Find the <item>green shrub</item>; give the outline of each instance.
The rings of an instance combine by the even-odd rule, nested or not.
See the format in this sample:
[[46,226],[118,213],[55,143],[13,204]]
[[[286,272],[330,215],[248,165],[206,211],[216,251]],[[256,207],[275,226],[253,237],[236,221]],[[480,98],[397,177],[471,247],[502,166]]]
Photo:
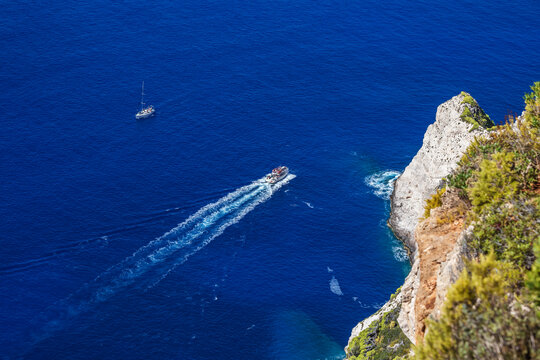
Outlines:
[[522,273],[510,265],[496,260],[493,254],[487,257],[482,257],[479,262],[471,262],[454,285],[448,291],[447,298],[438,321],[428,320],[428,331],[423,343],[418,345],[415,357],[420,360],[431,359],[517,359],[537,359],[539,355],[536,342],[540,333],[540,320],[531,314],[531,303],[524,302],[513,294],[519,290]]
[[[531,88],[533,92],[525,95],[525,121],[513,122],[498,126],[485,137],[474,139],[458,163],[458,167],[446,180],[447,187],[458,189],[466,204],[473,204],[468,216],[468,222],[473,224],[473,231],[467,245],[482,261],[470,263],[459,279],[449,290],[439,321],[427,321],[428,329],[424,343],[419,345],[416,352],[416,359],[540,359],[538,351],[540,334],[540,121],[540,82],[536,82]],[[463,120],[482,125],[477,119],[476,103],[470,95],[462,93],[465,106],[462,116]]]
[[447,178],[447,185],[456,188],[461,189],[463,190],[467,188],[467,180],[471,177],[472,173],[472,169],[466,169],[461,172],[455,173],[457,174],[449,175]]
[[347,359],[362,360],[383,360],[396,358],[406,356],[410,349],[411,343],[397,324],[397,320],[401,307],[398,305],[395,309],[383,314],[380,320],[372,322],[369,327],[363,331],[349,343],[347,354]]
[[478,173],[478,179],[467,191],[475,212],[479,215],[488,204],[499,203],[503,200],[511,197],[517,192],[518,188],[514,167],[514,153],[500,152],[492,155],[492,160],[487,159],[483,159],[480,164],[480,169]]
[[525,111],[526,109],[525,118],[530,126],[536,129],[540,129],[540,82],[536,82],[530,87],[533,92],[525,94],[524,98],[526,106]]
[[534,260],[534,256],[532,246],[534,240],[540,238],[540,207],[535,201],[529,200],[524,196],[519,196],[501,206],[497,203],[491,204],[484,211],[485,215],[478,221],[475,224],[472,235],[469,241],[469,246],[477,255],[481,254],[485,254],[493,251],[498,259],[507,261],[517,265],[529,268]]
[[[530,296],[537,307],[540,307],[540,236],[535,239],[534,248],[534,252],[536,259],[530,271],[528,272],[526,280],[526,285],[530,292]],[[537,308],[537,316],[540,317],[540,310]]]
[[[459,162],[456,171],[447,177],[449,186],[464,190],[473,187],[477,181],[480,173],[480,168],[484,160],[493,161],[493,156],[497,153],[514,153],[512,178],[517,181],[520,190],[532,190],[540,188],[540,127],[533,125],[540,121],[540,82],[536,82],[531,88],[533,92],[525,95],[526,110],[525,115],[526,121],[518,123],[509,123],[496,127],[496,131],[490,132],[488,136],[481,138],[476,138],[470,145]],[[476,104],[473,98],[463,91],[464,103],[468,105]],[[468,106],[463,112],[464,116],[473,116]],[[482,200],[482,194],[478,193],[478,200]],[[484,169],[484,175],[487,175],[488,169]],[[500,172],[506,170],[501,168]]]
[[424,212],[424,218],[428,218],[432,209],[439,207],[443,204],[441,199],[446,190],[446,187],[444,187],[438,190],[438,191],[425,201]]
[[478,106],[478,105],[475,99],[469,94],[463,91],[462,90],[461,95],[465,98],[463,98],[462,102],[466,103],[472,106]]
[[[493,127],[494,124],[487,114],[482,110],[474,98],[469,94],[465,92],[461,92],[462,97],[463,95],[462,103],[467,104],[462,113],[461,119],[474,125],[470,130],[470,132],[480,127],[487,129]],[[471,110],[474,109],[474,111]]]
[[390,300],[394,300],[394,299],[400,292],[402,287],[400,287],[395,291],[396,292],[392,294],[391,293]]

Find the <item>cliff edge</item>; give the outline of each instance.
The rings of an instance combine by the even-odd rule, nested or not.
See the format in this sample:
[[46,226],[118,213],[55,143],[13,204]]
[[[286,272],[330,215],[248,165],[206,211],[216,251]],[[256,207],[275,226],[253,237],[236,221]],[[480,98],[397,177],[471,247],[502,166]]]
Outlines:
[[469,112],[475,118],[480,118],[486,115],[469,94],[463,92],[442,104],[437,108],[436,121],[428,127],[425,133],[422,146],[402,174],[394,183],[394,188],[391,198],[391,212],[388,222],[395,234],[411,250],[411,263],[415,259],[417,247],[414,237],[414,232],[419,221],[423,217],[425,201],[442,185],[442,179],[456,169],[459,160],[475,136],[485,135],[486,130],[464,119]]
[[[358,348],[353,341],[373,327],[373,323],[381,320],[385,314],[399,310],[397,321],[404,335],[413,343],[425,333],[425,319],[432,313],[436,314],[443,300],[447,289],[457,278],[463,268],[463,257],[466,253],[466,230],[463,225],[463,213],[454,211],[462,206],[456,194],[443,194],[453,206],[435,210],[433,216],[423,220],[425,203],[443,184],[443,179],[456,169],[463,154],[475,137],[483,136],[488,132],[485,128],[494,125],[489,118],[469,94],[463,92],[437,107],[436,120],[426,130],[421,148],[401,175],[395,182],[391,199],[391,211],[388,223],[396,235],[409,250],[412,268],[397,296],[395,296],[375,314],[361,322],[353,329],[346,353],[351,357],[355,355],[351,344]],[[439,219],[452,219],[445,222]]]
[[[395,183],[391,199],[391,211],[388,223],[396,235],[409,249],[412,269],[405,281],[402,291],[403,300],[398,320],[401,328],[407,337],[415,344],[417,337],[423,335],[425,319],[435,308],[436,294],[442,292],[457,278],[463,267],[462,257],[464,254],[463,241],[457,241],[462,229],[463,219],[457,219],[446,228],[439,226],[437,220],[427,219],[421,224],[426,200],[442,186],[444,178],[457,168],[458,162],[476,136],[486,136],[487,130],[477,124],[487,118],[484,112],[469,94],[463,92],[439,106],[436,115],[436,121],[427,128],[421,148]],[[442,268],[444,276],[439,279],[438,273]],[[469,117],[481,120],[477,122],[470,121]],[[416,302],[419,291],[421,301]],[[451,252],[453,256],[448,257]]]
[[[488,129],[494,124],[468,93],[462,93],[439,106],[435,123],[428,127],[421,148],[395,184],[391,198],[390,226],[409,249],[412,268],[403,285],[379,311],[355,327],[346,350],[349,359],[497,359],[540,359],[538,341],[540,330],[540,210],[540,82],[535,82],[524,98],[526,106],[521,116],[506,115],[507,124]],[[411,342],[416,344],[412,353]]]

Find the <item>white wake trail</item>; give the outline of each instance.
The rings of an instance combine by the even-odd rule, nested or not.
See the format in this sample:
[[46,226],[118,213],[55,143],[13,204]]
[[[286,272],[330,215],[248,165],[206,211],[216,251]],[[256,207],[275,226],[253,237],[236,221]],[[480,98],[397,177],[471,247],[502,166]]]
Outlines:
[[279,189],[293,179],[296,175],[289,174],[286,178],[273,186],[271,186],[261,179],[240,188],[213,203],[206,205],[177,226],[139,249],[117,265],[113,266],[66,299],[49,308],[43,315],[39,322],[46,323],[41,334],[34,334],[34,339],[39,341],[65,326],[68,321],[89,310],[95,305],[105,301],[119,292],[133,285],[139,288],[147,289],[153,287],[178,266],[182,264],[191,256],[203,248],[220,235],[230,226],[237,223],[258,205],[266,201]]

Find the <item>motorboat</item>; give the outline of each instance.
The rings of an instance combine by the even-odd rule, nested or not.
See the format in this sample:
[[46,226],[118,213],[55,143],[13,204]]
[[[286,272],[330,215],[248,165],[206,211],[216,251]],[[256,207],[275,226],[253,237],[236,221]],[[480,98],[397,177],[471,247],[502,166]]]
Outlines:
[[289,169],[285,166],[280,166],[272,170],[272,172],[266,175],[266,182],[272,185],[273,185],[282,180],[289,174]]

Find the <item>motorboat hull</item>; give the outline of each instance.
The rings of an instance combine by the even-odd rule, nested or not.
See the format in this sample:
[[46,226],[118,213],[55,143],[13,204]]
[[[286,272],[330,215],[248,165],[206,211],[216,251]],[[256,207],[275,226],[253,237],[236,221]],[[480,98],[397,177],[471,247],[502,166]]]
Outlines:
[[289,173],[289,169],[284,166],[280,168],[276,168],[282,170],[278,173],[273,172],[267,175],[266,178],[266,182],[270,184],[271,185],[273,185],[284,179]]

